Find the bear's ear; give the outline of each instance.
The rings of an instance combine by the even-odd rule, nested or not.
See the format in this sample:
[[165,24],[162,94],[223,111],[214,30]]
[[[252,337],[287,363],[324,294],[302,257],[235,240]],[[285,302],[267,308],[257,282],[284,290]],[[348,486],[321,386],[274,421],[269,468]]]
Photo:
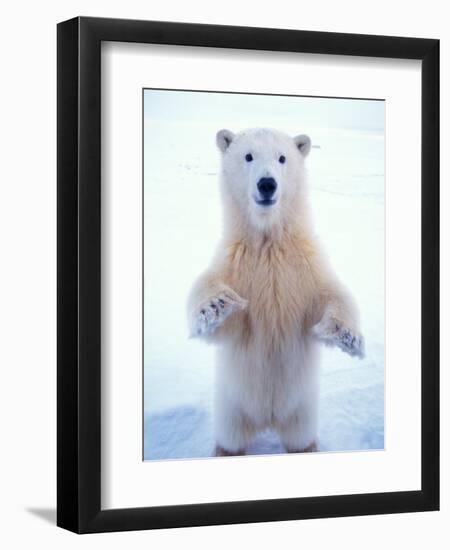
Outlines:
[[222,129],[217,133],[216,138],[216,142],[218,147],[223,154],[227,149],[233,140],[235,136],[234,133],[229,130],[225,129]]
[[294,142],[301,153],[305,158],[309,153],[311,148],[311,139],[306,135],[302,134],[295,137],[294,138]]

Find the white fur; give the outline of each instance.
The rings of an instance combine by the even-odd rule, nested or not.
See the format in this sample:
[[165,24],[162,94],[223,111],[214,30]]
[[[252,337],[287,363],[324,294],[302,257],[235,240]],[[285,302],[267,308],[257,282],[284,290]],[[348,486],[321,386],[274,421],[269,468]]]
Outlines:
[[[353,356],[363,357],[363,339],[359,331],[358,312],[353,300],[332,272],[312,231],[307,195],[304,160],[311,148],[311,141],[305,134],[292,138],[276,130],[252,129],[235,135],[227,129],[217,133],[217,144],[222,154],[221,188],[224,211],[224,234],[211,267],[199,277],[191,292],[188,303],[188,316],[191,335],[218,343],[215,407],[216,443],[230,453],[244,451],[257,432],[267,427],[275,428],[288,451],[301,451],[314,443],[317,437],[319,387],[317,346],[320,341],[337,347]],[[268,177],[274,178],[277,184],[273,205],[261,207],[258,180]],[[249,153],[252,161],[244,160]]]

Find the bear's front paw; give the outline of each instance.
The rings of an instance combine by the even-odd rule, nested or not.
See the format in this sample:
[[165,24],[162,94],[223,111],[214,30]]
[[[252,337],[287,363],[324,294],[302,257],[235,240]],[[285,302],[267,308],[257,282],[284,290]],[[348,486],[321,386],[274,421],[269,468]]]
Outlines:
[[247,301],[241,298],[232,291],[229,292],[225,291],[211,298],[199,307],[194,314],[191,323],[191,336],[205,336],[213,333],[233,312],[245,309],[247,305]]
[[313,327],[313,334],[321,341],[330,346],[336,346],[351,356],[362,358],[364,358],[365,353],[364,348],[364,339],[362,335],[355,330],[349,329],[344,323],[337,319],[332,317],[326,317]]

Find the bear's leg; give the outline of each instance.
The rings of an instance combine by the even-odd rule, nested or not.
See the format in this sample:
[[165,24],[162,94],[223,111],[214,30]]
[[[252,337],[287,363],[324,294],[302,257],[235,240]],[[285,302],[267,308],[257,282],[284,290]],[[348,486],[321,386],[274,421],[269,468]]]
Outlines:
[[214,456],[218,457],[233,456],[242,456],[246,454],[244,449],[240,449],[237,451],[230,451],[224,448],[218,444],[217,443],[215,448],[214,455]]
[[256,435],[256,427],[249,417],[245,415],[236,403],[222,395],[216,397],[215,418],[215,431],[216,441],[215,456],[228,456],[245,455],[246,449]]
[[317,441],[317,405],[313,402],[299,406],[295,412],[284,421],[280,423],[276,428],[282,442],[285,448],[288,453],[315,452],[318,446]]
[[286,447],[286,451],[289,453],[302,453],[317,452],[318,450],[318,445],[316,440],[315,439],[312,443],[305,448],[301,449],[294,448],[290,448]]

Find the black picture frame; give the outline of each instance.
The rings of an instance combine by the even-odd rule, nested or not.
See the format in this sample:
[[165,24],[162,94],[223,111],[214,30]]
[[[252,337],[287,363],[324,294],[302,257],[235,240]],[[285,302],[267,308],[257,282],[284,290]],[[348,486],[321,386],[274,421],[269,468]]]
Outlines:
[[[85,533],[345,516],[438,510],[439,506],[439,40],[425,39],[179,23],[78,17],[59,24],[57,30],[58,52],[58,104],[57,108],[58,182],[58,300],[57,323],[58,337],[57,408],[57,525],[78,533]],[[100,171],[101,163],[100,130],[101,125],[100,52],[102,41],[146,43],[391,58],[417,59],[422,61],[422,167],[421,180],[422,222],[421,369],[421,490],[416,491],[312,497],[106,510],[101,510],[101,292]]]

